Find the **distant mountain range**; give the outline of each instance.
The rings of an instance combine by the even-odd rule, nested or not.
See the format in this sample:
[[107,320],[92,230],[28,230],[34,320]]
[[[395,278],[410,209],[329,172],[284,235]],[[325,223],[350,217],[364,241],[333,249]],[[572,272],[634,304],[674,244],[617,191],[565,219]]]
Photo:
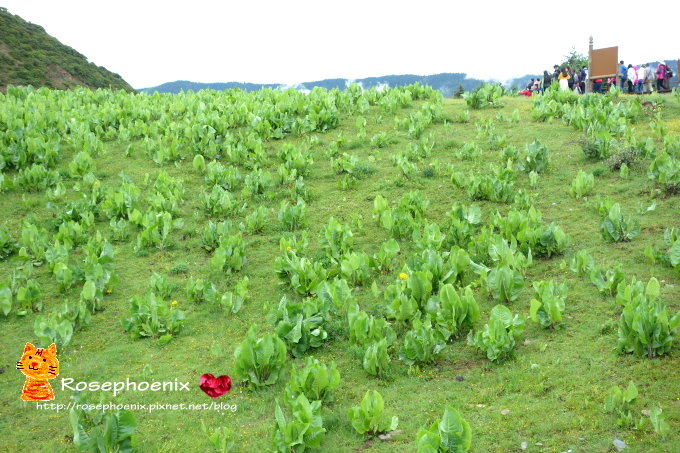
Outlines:
[[[349,79],[335,78],[301,83],[293,85],[277,84],[261,84],[234,82],[220,83],[202,83],[187,81],[180,81],[170,82],[154,87],[138,89],[141,92],[178,93],[182,91],[197,91],[202,89],[223,90],[237,88],[246,91],[254,91],[265,88],[278,89],[290,88],[304,91],[308,91],[316,87],[328,89],[343,89],[353,83],[359,84],[365,89],[381,86],[387,86],[391,87],[409,85],[417,82],[424,85],[428,85],[442,92],[444,96],[451,97],[461,85],[465,91],[470,91],[488,80],[470,78],[464,73],[442,73],[434,75],[390,75],[357,79]],[[508,88],[523,89],[532,78],[542,77],[542,74],[529,74],[505,81],[504,85]],[[665,63],[671,67],[675,74],[678,74],[677,60],[665,60]],[[655,68],[657,62],[648,62]]]
[[32,85],[36,87],[44,86],[60,89],[77,87],[122,89],[128,91],[134,91],[132,87],[118,75],[92,63],[84,56],[72,48],[62,44],[55,38],[49,35],[41,26],[27,22],[20,17],[10,13],[4,8],[0,6],[0,91],[4,91],[7,85]]
[[143,88],[137,91],[151,93],[155,92],[164,93],[177,93],[190,90],[197,91],[203,89],[222,90],[236,88],[246,91],[254,91],[264,88],[281,89],[290,88],[304,91],[308,91],[316,87],[328,89],[343,89],[352,84],[358,84],[365,89],[382,86],[394,87],[418,83],[429,86],[440,91],[446,96],[451,96],[462,86],[465,91],[470,91],[485,81],[467,77],[465,73],[443,73],[441,74],[423,76],[410,74],[402,75],[390,75],[357,79],[346,79],[338,78],[299,83],[294,85],[276,84],[260,84],[233,82],[221,83],[201,83],[186,81],[178,81],[166,83],[155,87]]

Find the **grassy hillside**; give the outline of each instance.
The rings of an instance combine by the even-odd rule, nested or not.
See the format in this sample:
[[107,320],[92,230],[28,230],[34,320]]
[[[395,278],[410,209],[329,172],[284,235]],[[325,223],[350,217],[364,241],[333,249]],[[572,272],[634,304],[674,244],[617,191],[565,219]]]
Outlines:
[[92,88],[106,88],[133,91],[132,87],[117,74],[112,73],[104,68],[87,61],[86,57],[75,50],[62,44],[55,38],[47,34],[41,26],[24,21],[21,17],[11,14],[4,8],[0,8],[0,90],[4,91],[8,85],[32,85],[36,87],[44,86],[60,89],[65,89],[81,86]]
[[[43,348],[56,340],[61,374],[51,381],[58,404],[68,405],[75,391],[61,388],[62,377],[79,382],[190,382],[189,391],[82,391],[82,399],[128,405],[136,423],[132,443],[139,451],[210,451],[212,445],[201,429],[227,428],[238,452],[271,451],[277,403],[289,423],[294,416],[286,406],[291,367],[300,372],[309,356],[338,368],[340,384],[319,411],[325,431],[318,451],[417,451],[417,433],[440,419],[446,407],[456,408],[472,428],[472,452],[545,451],[614,452],[613,440],[624,441],[631,452],[680,452],[680,349],[677,337],[637,353],[618,352],[622,313],[636,312],[642,326],[643,307],[654,308],[648,324],[680,311],[680,274],[673,250],[679,249],[680,100],[674,96],[632,97],[552,93],[543,99],[500,97],[490,87],[468,101],[447,99],[427,87],[414,86],[382,91],[350,89],[342,92],[236,91],[151,96],[108,91],[11,89],[0,98],[1,189],[0,266],[0,377],[0,447],[4,451],[75,451],[68,408],[44,409],[20,400],[24,375],[13,367],[28,340]],[[233,357],[254,324],[259,338],[282,338],[286,348],[281,375],[259,387]],[[505,304],[524,329],[517,337],[505,337],[508,354],[498,360],[466,341],[468,331],[483,332],[494,306]],[[398,430],[385,439],[357,434],[346,414],[372,389],[384,397],[386,420],[398,415]],[[559,307],[558,297],[536,295],[539,280],[567,286],[561,320],[546,318],[548,329],[529,318],[533,298]],[[603,406],[612,386],[627,387],[632,379],[639,395],[622,414],[607,413]],[[617,202],[629,224],[619,227],[631,240],[608,242],[600,226]],[[230,393],[212,401],[198,386],[204,373],[232,376]],[[390,361],[377,377],[368,373],[376,362],[364,353],[385,347]],[[660,409],[669,429],[657,434],[646,411]],[[348,325],[348,315],[376,323],[372,333]],[[145,306],[159,317],[145,325],[131,315],[144,315]],[[214,402],[229,406],[190,411],[188,405]],[[152,404],[186,404],[185,409],[155,408]],[[416,319],[431,319],[432,328],[419,327]],[[652,284],[644,291],[652,276],[659,282],[658,297]]]

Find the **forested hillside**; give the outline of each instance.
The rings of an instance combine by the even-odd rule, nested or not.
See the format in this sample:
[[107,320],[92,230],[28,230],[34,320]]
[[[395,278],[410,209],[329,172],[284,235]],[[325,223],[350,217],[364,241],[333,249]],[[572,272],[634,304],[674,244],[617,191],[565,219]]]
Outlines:
[[105,68],[88,61],[86,57],[72,48],[62,44],[55,38],[49,35],[41,26],[27,22],[20,17],[10,13],[4,8],[0,8],[0,91],[5,91],[8,85],[29,85],[65,89],[81,86],[92,88],[107,88],[133,91],[132,87],[117,74],[110,72]]

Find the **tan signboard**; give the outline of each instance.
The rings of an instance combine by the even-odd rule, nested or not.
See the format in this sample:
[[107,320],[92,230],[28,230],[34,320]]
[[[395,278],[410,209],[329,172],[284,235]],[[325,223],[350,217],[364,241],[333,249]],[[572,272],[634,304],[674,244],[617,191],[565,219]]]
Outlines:
[[615,77],[618,72],[618,46],[606,48],[596,49],[592,49],[591,60],[591,65],[589,78],[594,79],[594,78]]

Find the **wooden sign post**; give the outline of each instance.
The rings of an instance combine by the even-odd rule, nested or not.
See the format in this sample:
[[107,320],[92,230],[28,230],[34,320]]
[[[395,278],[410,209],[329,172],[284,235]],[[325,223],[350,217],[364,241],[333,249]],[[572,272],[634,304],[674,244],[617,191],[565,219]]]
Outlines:
[[589,68],[586,92],[588,93],[592,92],[592,80],[601,78],[616,77],[617,79],[617,87],[619,82],[618,75],[618,46],[599,49],[593,49],[593,39],[591,35],[589,45]]

